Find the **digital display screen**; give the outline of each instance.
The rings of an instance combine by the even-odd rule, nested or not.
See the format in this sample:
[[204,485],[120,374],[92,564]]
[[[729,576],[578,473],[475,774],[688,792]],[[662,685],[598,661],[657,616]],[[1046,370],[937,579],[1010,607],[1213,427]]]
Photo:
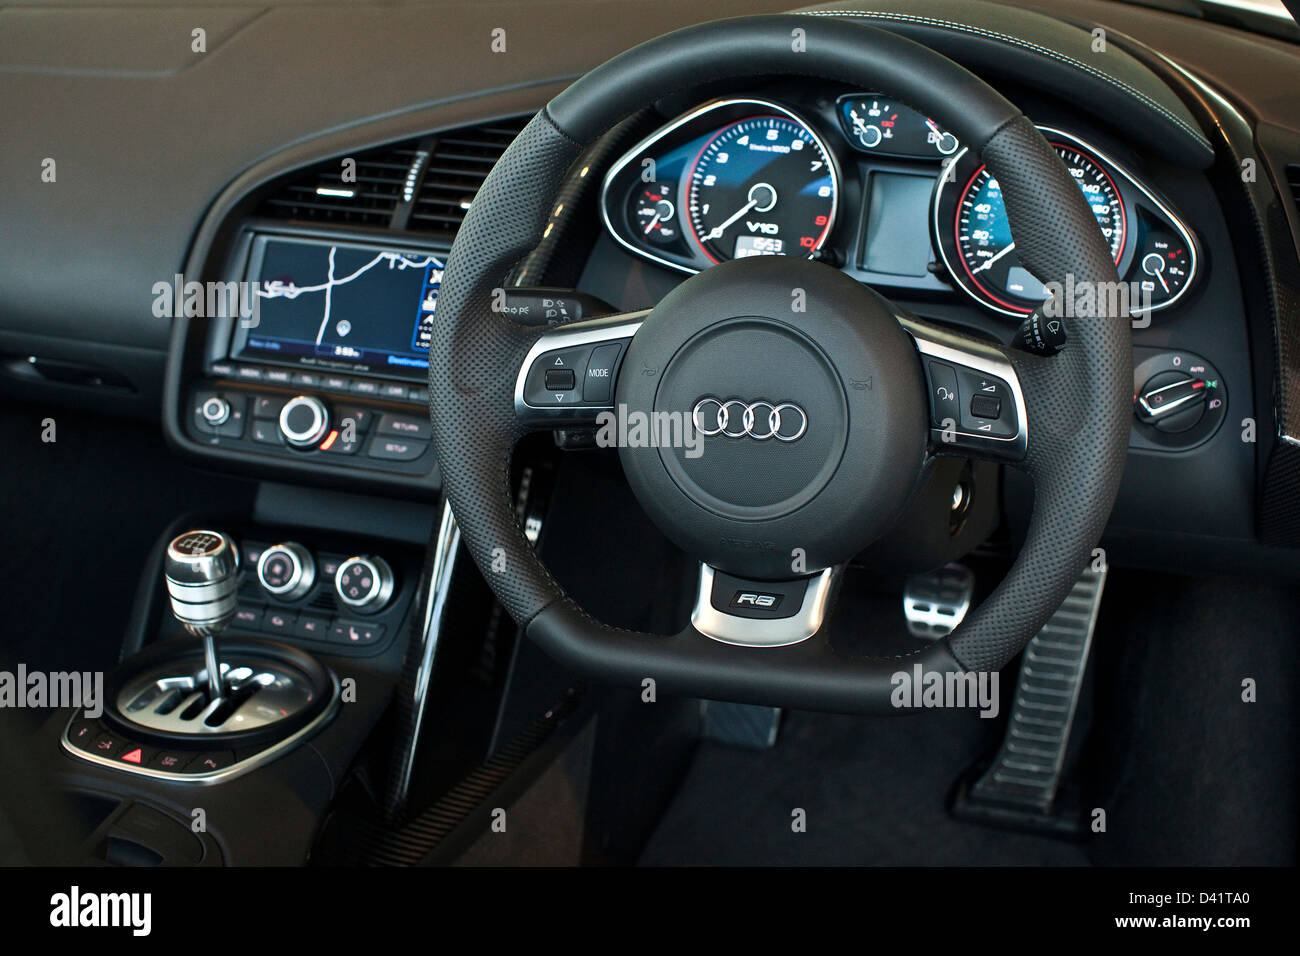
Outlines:
[[933,177],[876,172],[871,175],[866,227],[861,265],[865,270],[892,275],[919,277],[927,275],[932,249],[928,226],[928,215],[934,183]]
[[445,261],[441,255],[424,251],[411,251],[351,242],[260,236],[254,240],[247,276],[255,291],[256,312],[237,321],[231,357],[332,370],[373,373],[417,380],[426,374],[432,322]]
[[768,255],[784,255],[784,240],[777,238],[762,236],[741,235],[736,238],[733,256],[736,259],[753,256]]
[[1013,266],[1008,269],[1006,284],[1007,289],[1019,296],[1029,300],[1048,299],[1048,289],[1023,267],[1019,266]]

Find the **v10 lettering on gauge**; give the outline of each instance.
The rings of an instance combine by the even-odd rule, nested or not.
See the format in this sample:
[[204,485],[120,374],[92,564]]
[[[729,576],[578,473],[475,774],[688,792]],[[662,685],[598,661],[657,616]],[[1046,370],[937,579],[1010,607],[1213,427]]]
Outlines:
[[770,115],[743,119],[720,130],[706,142],[689,173],[688,199],[692,237],[713,262],[759,255],[785,255],[810,256],[822,245],[834,219],[837,201],[837,181],[828,153],[806,125],[786,116]]

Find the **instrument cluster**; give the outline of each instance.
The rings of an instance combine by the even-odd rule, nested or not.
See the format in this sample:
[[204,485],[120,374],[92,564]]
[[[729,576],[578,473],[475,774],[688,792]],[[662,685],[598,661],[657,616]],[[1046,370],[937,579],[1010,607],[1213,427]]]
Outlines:
[[[641,257],[689,274],[729,259],[760,255],[793,255],[821,259],[874,286],[967,296],[989,311],[1012,317],[1026,316],[1048,296],[1048,289],[1019,260],[998,183],[978,157],[935,121],[881,94],[851,92],[798,112],[775,100],[753,97],[718,98],[689,111],[649,135],[611,165],[603,183],[601,209],[606,228],[618,243]],[[1131,312],[1138,316],[1174,305],[1195,282],[1200,252],[1195,234],[1168,201],[1095,146],[1062,129],[1039,126],[1084,194],[1112,251]]]

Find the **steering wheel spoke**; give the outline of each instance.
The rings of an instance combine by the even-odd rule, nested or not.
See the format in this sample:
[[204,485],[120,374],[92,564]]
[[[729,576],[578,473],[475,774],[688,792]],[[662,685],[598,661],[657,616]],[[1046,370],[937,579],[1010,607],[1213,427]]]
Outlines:
[[1024,390],[1006,348],[908,318],[899,318],[919,352],[924,370],[929,406],[929,431],[928,452],[933,455],[953,455],[1009,463],[1024,460],[1028,446],[1028,426]]
[[815,574],[777,581],[755,580],[736,576],[716,569],[702,562],[700,566],[697,595],[691,619],[693,627],[702,635],[723,643],[746,646],[771,647],[795,644],[810,638],[820,630],[826,619],[830,599],[838,569],[828,568]]
[[594,425],[600,412],[613,409],[617,376],[628,347],[649,310],[611,315],[554,328],[537,335],[523,360],[517,373],[514,391],[514,409],[519,422],[526,427],[538,429]]

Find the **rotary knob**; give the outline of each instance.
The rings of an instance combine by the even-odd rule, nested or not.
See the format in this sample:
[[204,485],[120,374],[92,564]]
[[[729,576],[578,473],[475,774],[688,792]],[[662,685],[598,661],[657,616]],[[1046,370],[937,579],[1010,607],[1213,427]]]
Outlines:
[[300,395],[291,399],[283,406],[279,418],[279,426],[282,434],[289,445],[299,448],[308,448],[317,445],[326,435],[329,425],[328,411],[320,400],[314,396]]
[[302,597],[310,591],[316,579],[316,566],[311,553],[303,546],[294,542],[283,542],[267,548],[260,556],[257,566],[257,575],[260,584],[267,592],[282,600],[292,601]]
[[383,608],[391,598],[394,588],[394,579],[392,569],[385,560],[373,555],[351,557],[341,563],[335,575],[335,586],[338,597],[344,604],[358,611],[374,612]]
[[205,422],[214,427],[224,424],[229,419],[231,412],[230,404],[224,399],[218,396],[212,396],[203,402],[200,411]]

